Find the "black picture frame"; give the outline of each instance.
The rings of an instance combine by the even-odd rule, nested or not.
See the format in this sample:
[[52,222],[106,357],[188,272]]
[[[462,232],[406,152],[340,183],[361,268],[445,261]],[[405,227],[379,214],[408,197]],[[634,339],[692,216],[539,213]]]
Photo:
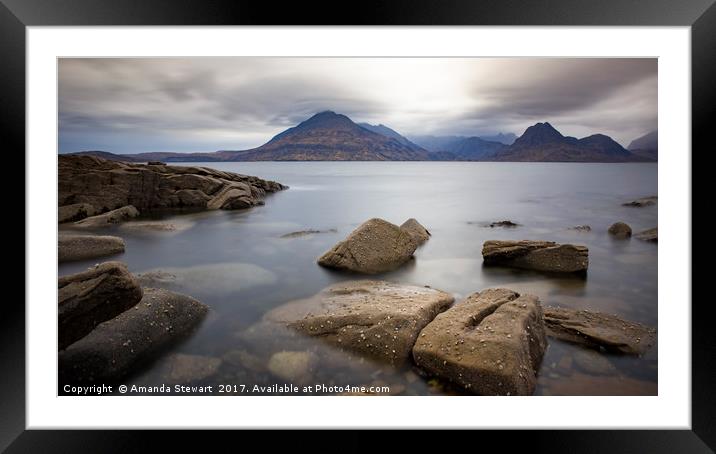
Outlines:
[[[354,4],[321,1],[272,3],[254,1],[146,0],[0,0],[0,114],[7,159],[16,159],[15,167],[27,170],[19,150],[25,150],[25,46],[26,26],[253,25],[414,25],[617,26],[691,26],[692,62],[692,149],[713,150],[711,122],[716,104],[716,7],[713,0],[522,0],[409,0],[391,1],[367,0]],[[492,445],[555,452],[711,452],[716,448],[716,395],[713,374],[716,364],[716,331],[712,326],[713,302],[692,297],[692,430],[518,431],[509,434],[498,431],[482,431],[469,437],[484,447]],[[127,431],[25,431],[25,307],[12,298],[7,298],[1,310],[0,349],[0,449],[9,452],[129,452],[162,449],[165,445],[162,432],[141,431],[141,441]],[[372,448],[373,440],[359,433],[333,432],[342,443],[324,445],[356,452]],[[293,432],[286,436],[263,435],[275,449],[300,447],[306,435]],[[413,432],[395,442],[395,447],[411,449],[436,436]],[[195,433],[171,432],[170,438],[186,447],[202,443]],[[215,442],[222,439],[238,444],[237,435],[224,432],[210,435]],[[692,181],[693,201],[699,200],[701,188]]]

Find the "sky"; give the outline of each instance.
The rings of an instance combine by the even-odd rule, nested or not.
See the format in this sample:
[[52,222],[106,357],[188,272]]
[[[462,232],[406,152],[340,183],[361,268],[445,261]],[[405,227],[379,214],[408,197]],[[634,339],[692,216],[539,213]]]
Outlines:
[[513,132],[519,137],[530,124],[547,121],[565,135],[581,137],[596,133],[607,134],[626,147],[630,141],[657,128],[657,59],[612,58],[364,58],[194,57],[190,58],[106,58],[60,59],[58,73],[59,153],[99,149],[116,153],[167,152],[201,152],[250,149],[262,145],[275,135],[321,111],[330,110],[349,116],[353,121],[387,125],[407,137],[426,135],[453,135],[476,136]]

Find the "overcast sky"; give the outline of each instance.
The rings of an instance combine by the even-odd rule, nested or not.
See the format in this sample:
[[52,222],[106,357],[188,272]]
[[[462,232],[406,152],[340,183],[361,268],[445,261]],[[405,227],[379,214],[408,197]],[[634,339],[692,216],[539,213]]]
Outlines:
[[427,135],[458,135],[475,136],[512,132],[519,135],[532,123],[548,121],[564,134],[580,137],[599,132],[607,134],[625,146],[633,139],[657,128],[657,59],[423,58],[195,58],[153,59],[61,59],[59,63],[59,151],[103,150],[118,153],[157,151],[185,152],[247,149],[261,145],[280,132],[321,111],[330,110],[347,115],[356,122],[383,123],[406,136]]

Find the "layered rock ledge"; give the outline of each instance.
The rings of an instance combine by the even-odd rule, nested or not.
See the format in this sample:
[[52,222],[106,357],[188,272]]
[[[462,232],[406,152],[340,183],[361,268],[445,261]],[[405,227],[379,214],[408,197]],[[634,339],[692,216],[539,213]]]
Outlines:
[[541,307],[537,296],[519,294],[507,289],[489,289],[471,295],[464,301],[441,313],[422,330],[413,348],[413,357],[417,365],[432,374],[449,380],[464,387],[468,391],[483,395],[531,395],[536,387],[536,377],[547,345]]
[[125,244],[121,237],[111,236],[77,235],[72,234],[60,233],[58,237],[58,260],[60,263],[72,261],[84,260],[92,258],[103,257],[125,252]]
[[563,244],[547,241],[532,241],[528,240],[516,241],[506,241],[490,240],[484,242],[482,252],[485,265],[495,265],[549,272],[562,272],[566,273],[585,272],[588,267],[588,248],[580,245]]
[[249,176],[202,167],[186,167],[166,165],[127,163],[107,160],[91,156],[59,155],[58,160],[59,221],[74,221],[96,213],[102,213],[131,205],[141,212],[162,209],[237,209],[260,205],[265,194],[288,188],[280,183]]
[[602,347],[609,351],[626,354],[644,354],[656,341],[656,330],[641,324],[624,320],[613,315],[583,310],[576,310],[554,307],[545,307],[544,312],[544,317],[547,330],[549,336],[570,342],[584,345],[591,348],[597,348]]

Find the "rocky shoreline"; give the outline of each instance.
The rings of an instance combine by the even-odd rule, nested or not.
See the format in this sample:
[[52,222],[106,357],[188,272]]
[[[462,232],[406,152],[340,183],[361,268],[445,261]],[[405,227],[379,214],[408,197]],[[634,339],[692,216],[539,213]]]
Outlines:
[[[189,296],[160,287],[176,278],[160,271],[134,276],[122,262],[110,261],[58,279],[59,365],[60,383],[115,383],[157,361],[165,384],[200,383],[217,375],[224,365],[234,364],[294,384],[310,383],[326,360],[341,362],[349,369],[368,361],[399,371],[411,366],[407,380],[442,381],[464,393],[483,395],[533,395],[550,338],[568,342],[580,350],[574,360],[584,372],[598,375],[610,369],[609,355],[643,355],[656,344],[656,330],[609,314],[547,305],[536,295],[508,288],[477,289],[463,299],[447,291],[372,278],[400,268],[415,259],[414,255],[433,235],[413,217],[399,226],[380,218],[369,219],[315,260],[316,264],[353,279],[330,285],[312,296],[283,303],[237,333],[237,339],[244,347],[218,357],[168,352],[170,347],[196,330],[209,313],[211,308]],[[247,176],[198,167],[175,167],[159,163],[127,164],[85,156],[60,157],[60,206],[57,220],[71,227],[72,233],[62,231],[58,238],[58,261],[63,262],[122,254],[126,245],[120,237],[87,233],[132,220],[141,214],[163,209],[243,209],[262,204],[266,194],[287,188],[281,184]],[[590,263],[587,246],[536,240],[488,240],[481,245],[484,266],[526,269],[546,275],[585,276]],[[172,224],[142,221],[136,228],[164,235],[177,229]],[[631,227],[619,221],[607,231],[617,240],[632,238]],[[300,347],[305,339],[331,347],[321,354]],[[281,238],[294,238],[335,231],[308,229],[285,234]],[[657,228],[633,235],[639,239],[656,242]],[[499,221],[488,227],[517,227],[510,221]],[[588,234],[592,229],[579,226],[579,231]],[[399,385],[391,393],[401,393]]]

